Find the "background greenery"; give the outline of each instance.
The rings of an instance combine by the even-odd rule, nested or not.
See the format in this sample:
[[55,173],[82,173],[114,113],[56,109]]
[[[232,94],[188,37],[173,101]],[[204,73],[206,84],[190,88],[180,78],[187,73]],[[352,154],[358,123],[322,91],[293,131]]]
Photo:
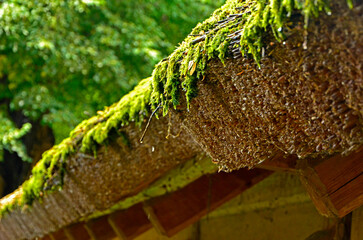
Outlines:
[[33,0],[29,1],[9,0],[0,2],[0,160],[3,159],[4,151],[16,153],[23,160],[30,161],[29,150],[23,143],[24,137],[34,124],[48,125],[55,137],[56,142],[67,136],[71,129],[82,120],[91,116],[104,107],[118,100],[142,79],[150,75],[155,64],[175,48],[198,22],[205,18],[224,1],[202,0],[134,0],[130,1],[110,0]]

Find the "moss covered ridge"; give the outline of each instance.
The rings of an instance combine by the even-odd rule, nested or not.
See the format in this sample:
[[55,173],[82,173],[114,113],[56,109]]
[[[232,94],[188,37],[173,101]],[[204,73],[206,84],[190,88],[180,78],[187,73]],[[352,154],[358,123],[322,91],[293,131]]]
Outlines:
[[[320,11],[330,13],[328,0],[227,0],[226,4],[216,10],[210,18],[196,26],[191,33],[170,56],[157,64],[150,78],[142,80],[136,88],[118,102],[100,112],[95,116],[79,124],[72,132],[69,137],[43,154],[42,158],[32,170],[32,176],[22,186],[13,197],[4,198],[0,203],[0,216],[14,208],[32,204],[35,199],[41,198],[44,194],[61,188],[65,171],[66,160],[69,155],[78,151],[85,152],[95,152],[97,145],[103,144],[108,138],[109,132],[113,129],[117,129],[132,122],[140,125],[153,109],[160,105],[163,110],[163,115],[167,114],[169,107],[176,107],[179,103],[180,92],[184,92],[188,109],[192,99],[197,95],[197,80],[204,76],[209,59],[218,58],[223,62],[233,49],[238,49],[238,54],[253,57],[258,64],[263,52],[263,34],[270,30],[279,42],[284,38],[282,30],[291,14],[295,12],[304,15],[306,26],[310,17],[317,17]],[[352,7],[352,0],[347,0],[349,6]]]
[[135,122],[140,124],[148,113],[148,105],[152,89],[151,86],[151,77],[141,81],[135,89],[125,96],[118,102],[109,107],[105,107],[104,111],[99,111],[97,115],[81,123],[71,132],[70,137],[65,139],[59,144],[44,153],[41,159],[32,170],[32,175],[16,192],[0,200],[0,214],[1,216],[17,207],[30,206],[34,200],[42,197],[46,194],[62,187],[65,170],[66,159],[69,155],[78,151],[85,152],[95,151],[96,144],[102,144],[106,140],[111,129],[120,127],[131,122]]

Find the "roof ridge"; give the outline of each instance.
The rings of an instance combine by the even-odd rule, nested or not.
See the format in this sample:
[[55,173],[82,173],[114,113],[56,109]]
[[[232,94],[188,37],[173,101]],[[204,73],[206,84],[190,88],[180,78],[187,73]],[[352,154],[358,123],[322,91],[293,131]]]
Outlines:
[[[317,16],[322,11],[329,13],[329,1],[317,0],[227,0],[226,4],[214,12],[211,17],[195,27],[191,33],[169,57],[159,62],[156,66],[151,77],[143,80],[128,94],[119,101],[103,111],[99,111],[97,115],[79,124],[71,133],[69,137],[43,154],[42,158],[33,169],[31,178],[23,183],[21,193],[6,201],[0,200],[0,217],[18,206],[31,205],[34,200],[40,198],[46,193],[61,188],[65,171],[66,157],[77,151],[88,152],[96,151],[97,144],[103,144],[111,130],[128,124],[133,121],[139,127],[150,111],[161,105],[163,109],[163,115],[166,115],[170,106],[176,107],[179,103],[180,89],[185,92],[188,110],[191,101],[197,94],[196,84],[198,79],[204,76],[208,60],[212,58],[218,58],[223,62],[228,54],[235,58],[250,54],[258,64],[263,52],[262,36],[269,28],[279,42],[283,39],[282,28],[295,9],[305,16],[305,27],[310,16]],[[348,6],[352,8],[352,0],[347,0]]]

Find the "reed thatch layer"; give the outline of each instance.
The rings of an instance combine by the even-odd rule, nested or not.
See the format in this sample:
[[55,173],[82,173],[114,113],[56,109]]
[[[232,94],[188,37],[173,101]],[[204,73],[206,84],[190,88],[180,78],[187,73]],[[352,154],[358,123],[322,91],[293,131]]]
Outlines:
[[[57,230],[88,216],[96,211],[108,209],[121,200],[136,194],[162,176],[169,170],[186,161],[195,158],[198,154],[202,155],[202,151],[189,135],[181,127],[181,123],[171,114],[170,117],[165,117],[151,123],[143,144],[139,142],[141,133],[139,128],[132,124],[120,129],[119,133],[111,133],[109,144],[101,147],[95,156],[78,152],[69,158],[62,189],[45,195],[41,200],[36,200],[31,207],[17,208],[0,218],[0,239],[32,239]],[[170,125],[179,126],[168,133]],[[165,138],[169,134],[169,139]],[[57,177],[52,179],[56,181]]]
[[231,170],[243,167],[253,167],[258,163],[270,158],[280,150],[288,154],[295,154],[301,158],[323,156],[339,153],[348,153],[359,147],[363,142],[363,77],[362,73],[363,53],[363,20],[362,7],[350,10],[343,4],[336,3],[332,10],[332,15],[322,17],[317,20],[310,22],[308,30],[304,30],[302,18],[296,17],[291,30],[286,32],[287,38],[284,42],[267,42],[273,38],[266,38],[265,58],[262,59],[260,70],[254,61],[249,59],[227,60],[224,66],[218,59],[209,63],[206,77],[198,86],[198,97],[193,100],[189,112],[181,111],[186,126],[196,140],[223,170]]
[[[63,227],[98,210],[103,210],[145,188],[153,181],[180,163],[199,155],[202,151],[196,142],[226,171],[246,166],[251,167],[281,151],[287,154],[296,154],[302,158],[349,152],[363,144],[363,114],[362,47],[363,17],[361,5],[349,11],[344,0],[332,6],[332,16],[322,16],[317,20],[310,22],[308,31],[304,30],[304,19],[299,15],[292,15],[292,24],[287,24],[287,41],[278,43],[272,35],[267,33],[262,40],[265,47],[261,50],[264,56],[260,62],[260,69],[254,60],[244,58],[232,41],[224,65],[217,58],[207,62],[207,68],[198,81],[198,96],[192,100],[186,95],[181,105],[159,121],[153,120],[144,139],[144,143],[140,145],[141,130],[131,120],[138,115],[143,129],[145,124],[142,112],[150,98],[150,80],[146,80],[123,100],[78,127],[68,140],[47,153],[27,185],[27,195],[21,188],[0,202],[1,207],[7,207],[0,221],[0,239],[20,239],[37,237]],[[89,151],[97,149],[97,155],[85,154]],[[190,99],[190,111],[186,110]],[[184,125],[190,134],[182,130]],[[179,84],[175,89],[181,91]]]

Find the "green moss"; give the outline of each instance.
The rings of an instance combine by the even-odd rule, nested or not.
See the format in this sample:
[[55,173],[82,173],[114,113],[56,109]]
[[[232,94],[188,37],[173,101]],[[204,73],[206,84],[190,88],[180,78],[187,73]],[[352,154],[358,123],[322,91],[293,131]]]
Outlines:
[[61,186],[65,160],[69,153],[74,152],[74,146],[69,138],[62,141],[59,145],[55,146],[51,149],[43,154],[42,158],[39,162],[32,170],[32,177],[28,180],[23,183],[22,188],[23,193],[18,204],[22,206],[28,204],[28,205],[32,203],[34,199],[42,197],[44,190],[55,190],[54,185],[58,185]]
[[[263,46],[262,37],[266,31],[271,30],[277,40],[280,41],[284,38],[282,31],[287,18],[291,15],[293,11],[300,11],[305,17],[305,26],[307,26],[309,17],[313,16],[316,17],[322,11],[330,12],[328,1],[324,0],[248,0],[242,1],[234,0],[230,0],[223,6],[214,12],[212,16],[204,22],[196,26],[189,37],[172,53],[168,60],[160,62],[156,67],[153,73],[153,79],[154,79],[152,104],[154,108],[160,104],[163,106],[163,113],[166,114],[170,106],[176,107],[179,103],[178,99],[180,93],[179,88],[185,91],[188,107],[192,98],[196,96],[197,91],[196,86],[196,79],[198,79],[204,74],[207,63],[207,59],[218,57],[224,64],[224,61],[231,39],[228,35],[241,30],[240,47],[241,53],[251,55],[258,64],[261,57],[261,51]],[[232,18],[226,23],[217,23],[232,14],[239,14],[237,18]],[[196,44],[197,39],[203,37],[202,41]]]
[[[156,65],[151,77],[140,82],[136,88],[118,102],[102,111],[95,116],[79,124],[66,140],[43,154],[42,158],[32,170],[32,176],[20,187],[16,198],[0,203],[0,216],[18,206],[31,205],[34,200],[40,198],[47,192],[56,190],[62,186],[67,156],[77,151],[88,152],[95,152],[97,145],[103,144],[108,139],[110,131],[121,127],[133,122],[140,126],[144,119],[150,111],[160,105],[163,109],[163,114],[166,115],[170,106],[176,107],[179,103],[180,90],[185,92],[188,109],[192,100],[197,94],[197,81],[204,76],[208,60],[218,57],[223,63],[231,40],[228,35],[239,31],[241,35],[240,42],[240,53],[249,55],[259,62],[263,45],[262,36],[267,31],[271,31],[277,40],[281,41],[284,37],[281,31],[286,21],[293,11],[299,12],[305,16],[305,27],[310,17],[316,17],[322,11],[330,12],[328,0],[228,0],[224,6],[216,10],[210,18],[195,27],[191,33],[169,57]],[[239,17],[233,18],[228,22],[216,24],[231,14],[239,14]],[[349,7],[353,7],[351,0],[347,0]]]
[[[130,122],[134,122],[138,125],[140,125],[148,114],[149,110],[148,106],[151,94],[151,77],[140,82],[140,84],[132,91],[127,95],[122,98],[118,103],[110,107],[105,109],[103,112],[99,112],[100,120],[96,125],[92,123],[92,128],[90,129],[89,128],[89,124],[83,124],[79,130],[76,129],[76,131],[84,132],[80,151],[85,152],[91,151],[93,147],[97,144],[103,144],[108,137],[108,133],[113,129],[118,129],[123,126],[128,124]],[[88,131],[84,131],[82,128],[88,129]]]
[[0,200],[1,204],[0,212],[0,216],[2,216],[6,213],[10,212],[16,208],[19,204],[19,200],[22,194],[22,188],[20,188],[18,189],[10,195],[8,195],[4,197]]

